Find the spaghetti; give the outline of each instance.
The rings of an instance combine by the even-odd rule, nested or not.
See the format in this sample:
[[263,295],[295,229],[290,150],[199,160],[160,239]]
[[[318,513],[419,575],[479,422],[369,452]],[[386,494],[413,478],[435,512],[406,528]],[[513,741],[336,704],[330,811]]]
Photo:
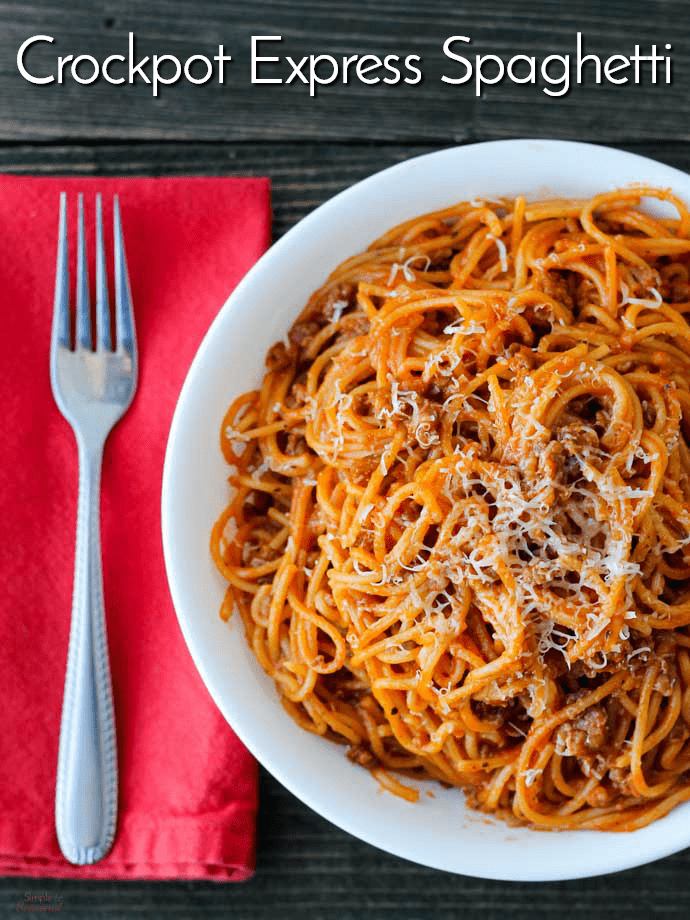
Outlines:
[[[231,467],[232,499],[212,530],[212,556],[229,584],[221,615],[239,610],[251,649],[276,684],[285,707],[301,727],[347,744],[349,757],[369,768],[386,787],[410,800],[418,797],[405,776],[429,777],[464,789],[473,807],[536,827],[631,830],[647,824],[690,797],[690,313],[690,211],[671,192],[650,188],[631,188],[600,195],[588,201],[475,200],[405,222],[338,267],[309,301],[284,342],[270,349],[262,387],[233,401],[222,424],[221,447]],[[641,208],[643,197],[674,205],[676,218],[656,217]]]

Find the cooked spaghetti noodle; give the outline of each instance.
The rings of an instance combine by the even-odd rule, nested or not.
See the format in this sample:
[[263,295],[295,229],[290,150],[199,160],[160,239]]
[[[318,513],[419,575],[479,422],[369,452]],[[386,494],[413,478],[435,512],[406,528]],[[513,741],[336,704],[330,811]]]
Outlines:
[[[385,786],[410,799],[419,795],[404,777],[421,776],[462,787],[475,808],[537,827],[630,830],[641,827],[690,797],[690,324],[690,212],[672,193],[646,187],[605,193],[588,201],[474,200],[408,221],[339,266],[309,301],[287,338],[269,351],[262,387],[235,400],[222,423],[221,446],[231,467],[232,499],[213,530],[212,553],[228,584],[222,615],[238,610],[257,660],[275,681],[286,709],[303,728],[345,743],[353,760],[369,767]],[[643,197],[673,205],[673,218],[653,216],[641,207]]]

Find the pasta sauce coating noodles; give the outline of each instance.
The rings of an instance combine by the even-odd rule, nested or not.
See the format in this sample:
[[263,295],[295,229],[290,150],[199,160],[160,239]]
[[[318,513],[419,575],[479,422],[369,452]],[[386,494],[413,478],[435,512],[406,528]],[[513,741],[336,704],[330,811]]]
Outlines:
[[[475,200],[407,221],[337,268],[307,304],[286,339],[269,350],[262,386],[235,399],[222,424],[221,447],[231,468],[231,499],[212,532],[212,553],[229,585],[221,614],[239,610],[249,643],[292,717],[305,729],[346,744],[348,757],[372,770],[383,786],[414,801],[419,793],[406,777],[424,777],[462,788],[474,808],[535,827],[630,830],[649,824],[690,795],[690,212],[670,191],[630,187],[582,201]],[[664,201],[667,217],[653,216],[643,198]]]

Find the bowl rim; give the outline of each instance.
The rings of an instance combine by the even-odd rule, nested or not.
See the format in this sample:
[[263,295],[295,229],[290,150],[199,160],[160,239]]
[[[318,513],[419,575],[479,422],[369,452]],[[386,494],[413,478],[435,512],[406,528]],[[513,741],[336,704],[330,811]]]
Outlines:
[[[682,171],[648,157],[600,144],[542,138],[523,138],[490,141],[449,147],[407,159],[381,170],[346,188],[317,207],[275,241],[242,279],[219,310],[199,346],[180,391],[170,429],[163,468],[161,503],[162,540],[166,572],[171,596],[182,634],[195,665],[212,698],[235,733],[254,756],[276,779],[301,801],[332,823],[363,841],[401,858],[435,869],[487,879],[509,881],[557,881],[599,876],[639,866],[678,852],[690,845],[690,825],[684,835],[676,825],[676,833],[643,834],[651,827],[658,827],[671,817],[661,818],[648,827],[632,832],[610,834],[598,831],[566,831],[558,833],[624,839],[628,845],[613,848],[604,858],[594,852],[584,859],[582,865],[541,864],[532,871],[516,871],[504,865],[469,865],[468,871],[411,853],[402,843],[381,840],[374,821],[367,827],[332,807],[282,768],[254,739],[249,720],[243,720],[211,673],[194,631],[194,617],[186,607],[175,561],[175,534],[171,525],[175,488],[176,447],[183,435],[183,418],[212,343],[234,306],[241,303],[254,285],[288,250],[352,201],[356,201],[379,184],[422,166],[433,167],[448,159],[482,156],[498,152],[506,156],[537,149],[555,155],[589,158],[597,154],[619,158],[621,164],[647,171],[651,168],[663,174],[663,181],[656,184],[683,185],[687,191],[679,196],[690,198],[690,176]],[[690,811],[688,803],[675,808],[673,812]]]

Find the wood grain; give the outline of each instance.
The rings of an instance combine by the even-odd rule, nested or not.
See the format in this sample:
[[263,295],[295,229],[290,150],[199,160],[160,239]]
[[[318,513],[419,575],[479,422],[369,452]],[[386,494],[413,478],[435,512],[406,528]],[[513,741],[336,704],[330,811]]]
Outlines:
[[[135,5],[129,0],[75,0],[68,13],[52,0],[33,0],[32,5],[0,4],[0,139],[46,141],[70,139],[224,140],[373,140],[447,143],[506,136],[546,136],[625,143],[639,139],[690,140],[690,70],[683,58],[690,41],[690,21],[684,0],[594,3],[589,0],[530,0],[519,5],[510,0],[459,5],[455,0],[301,0],[203,0],[163,0]],[[540,63],[548,54],[574,55],[577,31],[585,35],[585,51],[606,58],[615,53],[631,55],[637,42],[644,52],[671,42],[675,59],[673,84],[652,84],[649,72],[640,85],[595,84],[592,69],[562,97],[549,97],[540,86],[517,85],[507,80],[487,88],[478,99],[471,84],[453,86],[440,79],[462,74],[461,66],[443,55],[443,43],[452,34],[472,38],[466,55],[497,54],[506,61],[516,54],[534,55]],[[37,45],[27,54],[26,65],[38,76],[55,74],[57,55],[89,54],[101,61],[110,54],[126,54],[129,31],[135,33],[137,56],[173,54],[183,61],[194,54],[214,55],[221,43],[232,56],[225,84],[194,85],[185,81],[163,88],[156,99],[147,84],[112,86],[101,79],[86,87],[73,81],[37,86],[24,81],[15,62],[20,44],[35,34],[51,35],[55,43]],[[298,79],[287,85],[251,85],[250,80],[251,35],[281,35],[282,43],[262,46],[264,54],[309,55],[419,54],[424,78],[418,85],[367,85],[356,80],[321,87],[314,98]],[[290,67],[268,64],[260,74],[288,79]]]
[[[193,144],[189,143],[69,144],[39,146],[22,144],[4,145],[0,141],[0,172],[54,175],[208,175],[269,176],[271,180],[273,214],[273,237],[277,238],[317,206],[340,191],[378,171],[407,159],[440,149],[446,145],[381,143],[318,144],[313,142],[223,143]],[[690,144],[679,142],[647,141],[616,146],[654,159],[690,172]]]

